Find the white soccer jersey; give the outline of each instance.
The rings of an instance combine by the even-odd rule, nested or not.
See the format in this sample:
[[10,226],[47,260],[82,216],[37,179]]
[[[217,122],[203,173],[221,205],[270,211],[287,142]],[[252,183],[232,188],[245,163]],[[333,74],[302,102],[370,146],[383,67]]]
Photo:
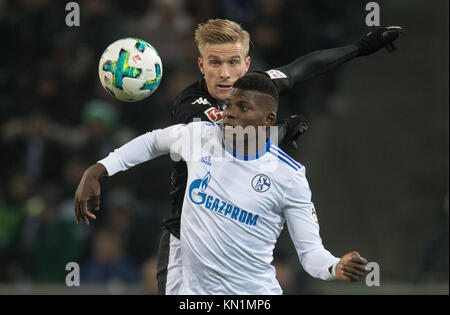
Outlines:
[[311,276],[325,280],[333,278],[327,269],[339,260],[323,247],[310,190],[305,174],[305,167],[292,159],[269,141],[263,151],[251,156],[240,156],[224,146],[221,126],[203,122],[197,122],[186,125],[177,125],[144,134],[118,149],[101,161],[110,175],[170,152],[173,158],[178,154],[187,162],[188,178],[181,218],[181,250],[183,277],[180,294],[282,294],[272,262],[274,246],[286,221],[292,239],[303,267]]

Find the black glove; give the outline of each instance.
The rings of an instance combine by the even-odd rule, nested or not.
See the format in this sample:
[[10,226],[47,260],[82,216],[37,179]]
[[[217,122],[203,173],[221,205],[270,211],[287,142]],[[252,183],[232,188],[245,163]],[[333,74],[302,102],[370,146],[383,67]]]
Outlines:
[[362,56],[368,55],[373,53],[384,47],[390,52],[394,51],[396,48],[393,43],[404,31],[403,27],[395,26],[388,27],[381,27],[369,33],[364,37],[356,43],[359,48],[359,55]]
[[298,149],[296,141],[298,137],[309,129],[310,125],[308,121],[304,117],[300,115],[295,115],[282,120],[277,123],[278,129],[278,135],[279,145],[283,151],[294,151]]

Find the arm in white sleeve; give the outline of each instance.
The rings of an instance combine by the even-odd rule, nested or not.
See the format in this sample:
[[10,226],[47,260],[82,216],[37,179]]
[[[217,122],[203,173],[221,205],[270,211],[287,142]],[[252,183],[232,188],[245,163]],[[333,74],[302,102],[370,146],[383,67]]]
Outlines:
[[105,158],[97,162],[105,166],[106,169],[109,176],[116,174],[117,172],[126,170],[137,165],[155,158],[170,152],[172,148],[181,148],[181,146],[173,146],[180,139],[181,133],[185,129],[186,125],[175,125],[162,129],[158,129],[144,134],[134,139],[112,152]]
[[291,183],[291,187],[287,191],[285,197],[286,205],[284,208],[284,212],[289,232],[295,247],[302,266],[307,273],[314,277],[324,280],[330,280],[334,278],[329,271],[329,267],[337,263],[340,259],[332,255],[329,251],[324,248],[319,232],[319,225],[314,217],[315,213],[314,206],[311,200],[311,191],[305,175],[305,169],[303,166],[296,174]]

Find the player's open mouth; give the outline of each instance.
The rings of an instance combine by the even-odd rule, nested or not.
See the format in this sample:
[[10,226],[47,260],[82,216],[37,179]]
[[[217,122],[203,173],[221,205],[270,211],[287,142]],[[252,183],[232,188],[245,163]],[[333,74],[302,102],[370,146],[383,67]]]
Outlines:
[[220,89],[230,90],[232,87],[232,85],[222,85],[221,84],[217,85],[219,88]]

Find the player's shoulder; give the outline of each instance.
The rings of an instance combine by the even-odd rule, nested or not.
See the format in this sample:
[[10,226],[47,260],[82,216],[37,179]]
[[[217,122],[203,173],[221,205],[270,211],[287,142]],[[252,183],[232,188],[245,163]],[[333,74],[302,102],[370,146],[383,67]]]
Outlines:
[[195,105],[195,104],[206,105],[211,105],[211,97],[208,92],[206,88],[202,79],[193,83],[178,94],[173,103],[174,106],[180,106],[188,104]]
[[216,101],[211,97],[207,89],[204,79],[196,82],[184,89],[175,99],[172,103],[171,114],[172,120],[174,123],[191,121],[193,117],[198,117],[202,119],[207,119],[215,113],[210,113],[209,117],[204,115],[209,114],[208,110],[212,111],[216,109],[220,111],[217,107]]
[[278,69],[271,69],[266,71],[256,70],[252,71],[252,72],[265,74],[266,75],[272,80],[283,79],[287,78],[287,74]]
[[184,136],[193,137],[193,139],[208,138],[214,137],[220,133],[221,125],[216,124],[212,122],[202,121],[194,121],[189,123],[185,123],[175,124],[171,126],[173,134],[177,137]]
[[198,126],[210,128],[219,128],[223,125],[212,122],[206,121],[192,121],[194,122],[190,122],[188,125],[192,127],[196,127]]
[[302,164],[291,157],[287,154],[281,149],[277,146],[272,144],[269,149],[270,157],[272,158],[272,162],[275,162],[276,167],[272,173],[273,179],[286,191],[285,196],[288,194],[298,195],[302,191],[308,191],[310,190],[308,181],[306,175],[306,167]]
[[294,173],[299,175],[303,175],[305,172],[305,166],[291,157],[275,144],[271,143],[269,148],[268,151],[271,155],[272,158],[276,160],[280,164],[284,171],[290,174]]
[[212,132],[220,132],[220,130],[222,125],[221,124],[217,124],[213,122],[205,121],[194,121],[187,124],[180,124],[184,126],[185,126],[190,130],[194,132],[196,131],[198,132],[199,131],[203,134],[209,134]]
[[184,128],[180,128],[181,133],[190,137],[193,139],[204,141],[216,141],[216,139],[220,138],[221,130],[221,125],[216,124],[212,122],[204,121],[194,121],[187,124],[179,124]]

